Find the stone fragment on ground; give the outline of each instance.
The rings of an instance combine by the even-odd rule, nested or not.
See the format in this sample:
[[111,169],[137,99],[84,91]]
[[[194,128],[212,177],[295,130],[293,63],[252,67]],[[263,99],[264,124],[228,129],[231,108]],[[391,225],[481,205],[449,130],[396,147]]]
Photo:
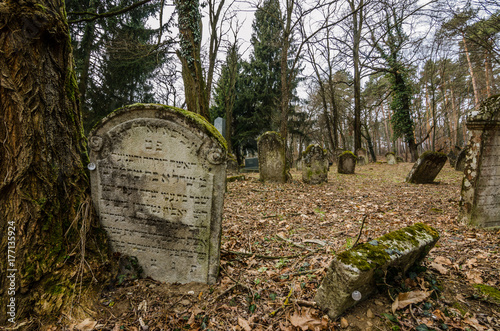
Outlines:
[[[369,242],[357,246],[350,250],[345,251],[337,255],[331,263],[315,297],[316,302],[328,315],[332,319],[339,317],[347,309],[353,306],[360,301],[365,299],[376,291],[377,279],[384,277],[385,271],[389,269],[404,273],[412,266],[424,258],[440,237],[438,232],[425,224],[417,223],[417,224],[392,232]],[[361,292],[361,300],[354,300],[353,291]]]

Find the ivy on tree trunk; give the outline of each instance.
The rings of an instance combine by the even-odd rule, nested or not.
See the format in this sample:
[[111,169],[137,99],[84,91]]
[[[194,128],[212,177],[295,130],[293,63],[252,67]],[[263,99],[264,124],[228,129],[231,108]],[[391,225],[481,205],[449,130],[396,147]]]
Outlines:
[[[0,325],[11,325],[12,321],[18,322],[27,317],[38,319],[59,318],[62,311],[73,317],[80,317],[85,312],[82,308],[95,293],[95,279],[87,267],[92,266],[94,276],[107,274],[98,267],[107,261],[106,239],[88,217],[81,218],[85,210],[87,216],[91,214],[88,180],[84,168],[87,162],[86,140],[83,134],[81,114],[79,108],[78,87],[75,77],[68,27],[66,21],[64,4],[63,0],[25,1],[12,0],[0,3],[0,108],[0,272]],[[5,314],[6,304],[15,301],[15,318],[11,320],[13,314]],[[81,296],[74,289],[83,284]],[[83,252],[86,252],[86,260],[81,259]]]

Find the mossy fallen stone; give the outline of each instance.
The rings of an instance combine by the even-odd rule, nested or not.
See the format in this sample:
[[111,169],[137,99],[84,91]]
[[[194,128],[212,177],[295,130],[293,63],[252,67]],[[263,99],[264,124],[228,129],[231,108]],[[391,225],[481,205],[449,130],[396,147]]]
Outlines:
[[327,182],[328,172],[328,168],[327,151],[317,144],[313,145],[309,145],[306,150],[302,154],[302,178],[303,182],[310,184],[319,184]]
[[438,152],[427,151],[420,156],[413,166],[406,178],[406,182],[410,183],[421,184],[432,183],[439,173],[443,167],[447,160],[446,154]]
[[363,300],[375,292],[377,288],[377,280],[390,268],[402,273],[406,272],[409,268],[423,259],[439,239],[439,235],[436,230],[422,223],[417,224],[389,233],[370,242],[359,245],[352,249],[338,254],[327,269],[326,274],[315,296],[316,303],[327,313],[330,318],[335,319],[341,315],[345,310],[353,306],[358,302],[353,299],[351,295],[354,291],[360,291]]

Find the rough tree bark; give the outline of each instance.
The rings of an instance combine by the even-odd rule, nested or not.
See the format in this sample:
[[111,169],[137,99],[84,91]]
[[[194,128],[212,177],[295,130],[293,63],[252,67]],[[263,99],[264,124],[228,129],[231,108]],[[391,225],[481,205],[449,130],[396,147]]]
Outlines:
[[[84,313],[84,307],[97,289],[87,267],[92,266],[96,278],[107,273],[95,266],[105,262],[107,254],[105,236],[90,223],[91,217],[78,217],[91,212],[87,177],[83,167],[87,162],[86,145],[78,103],[78,87],[73,69],[73,60],[63,0],[7,0],[0,3],[0,139],[0,325],[9,325],[27,318],[34,320],[60,317],[63,310],[68,317],[80,318]],[[81,295],[73,290],[83,284]],[[23,328],[39,329],[34,322],[29,326]],[[5,307],[14,301],[14,309]],[[86,255],[85,262],[82,258],[84,251]],[[100,255],[105,260],[98,260]],[[98,255],[97,248],[102,249]]]
[[186,105],[188,110],[199,114],[210,121],[209,110],[209,94],[208,96],[202,69],[200,52],[201,48],[202,31],[201,16],[199,10],[199,0],[176,0],[175,5],[178,12],[178,25],[179,29],[180,49],[176,52],[182,64],[182,74],[184,85]]

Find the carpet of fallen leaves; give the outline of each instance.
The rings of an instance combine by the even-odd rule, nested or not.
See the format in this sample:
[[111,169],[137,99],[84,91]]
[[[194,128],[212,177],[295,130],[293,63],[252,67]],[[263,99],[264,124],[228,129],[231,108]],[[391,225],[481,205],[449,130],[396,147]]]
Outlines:
[[[436,183],[424,185],[407,184],[403,180],[413,165],[409,163],[394,165],[378,163],[357,167],[355,175],[340,175],[333,166],[326,184],[308,185],[301,182],[301,173],[292,170],[293,181],[286,184],[260,183],[257,174],[245,174],[245,180],[228,183],[224,208],[220,278],[215,285],[185,284],[168,285],[149,279],[134,280],[105,292],[95,306],[96,318],[79,324],[80,329],[129,330],[408,330],[500,330],[500,302],[478,290],[473,284],[485,284],[500,289],[500,231],[489,231],[468,227],[458,222],[458,207],[462,175],[447,164],[436,179]],[[378,294],[367,299],[349,310],[339,320],[331,320],[316,307],[313,300],[327,267],[336,254],[351,247],[357,239],[365,214],[367,218],[358,242],[366,242],[393,230],[420,222],[433,226],[440,232],[441,238],[425,260],[419,274],[412,273],[381,286]]]

